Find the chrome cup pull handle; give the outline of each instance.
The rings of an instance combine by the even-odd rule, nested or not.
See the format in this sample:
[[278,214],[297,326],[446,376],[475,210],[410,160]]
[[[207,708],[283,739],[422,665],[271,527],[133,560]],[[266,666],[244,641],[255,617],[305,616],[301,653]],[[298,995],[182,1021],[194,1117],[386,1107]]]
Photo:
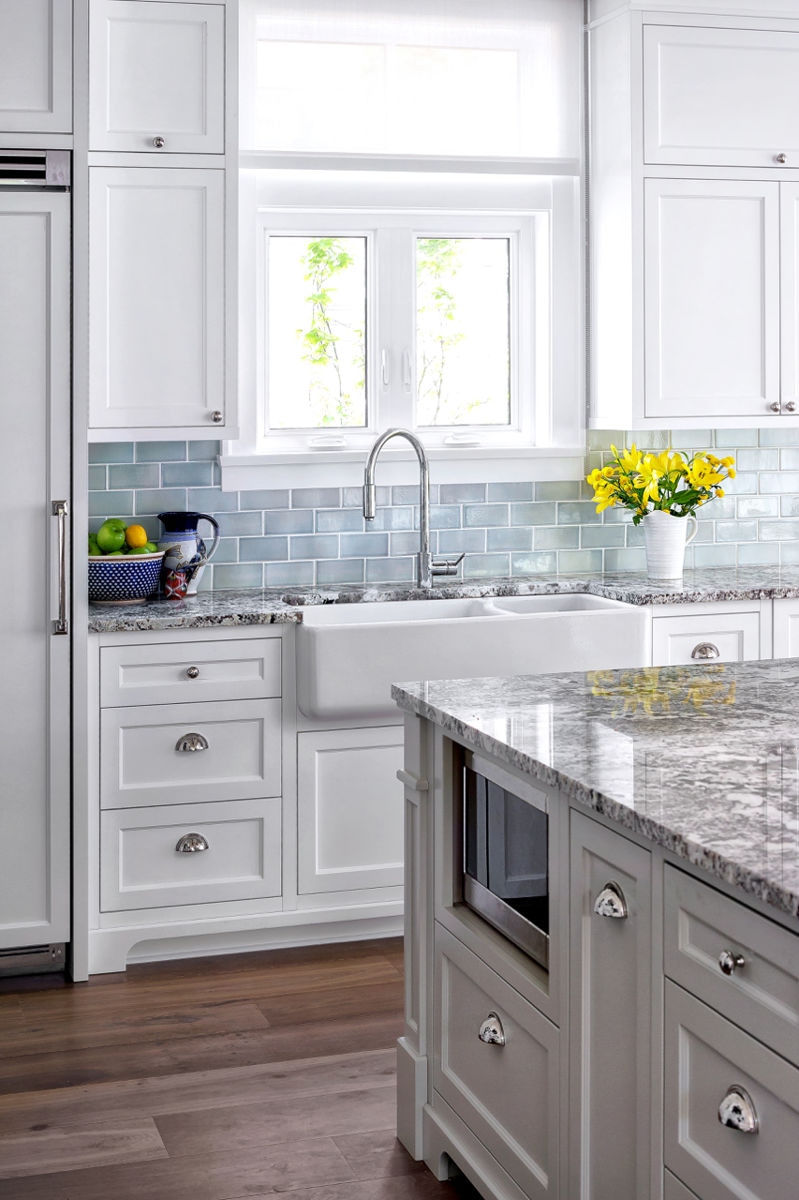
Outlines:
[[487,1017],[480,1026],[478,1034],[479,1040],[485,1044],[503,1046],[507,1043],[503,1027],[498,1014],[494,1012],[490,1012]]
[[69,514],[68,500],[53,500],[51,504],[51,513],[58,519],[58,616],[53,623],[53,634],[66,635],[70,631],[67,616],[67,572],[66,535],[66,521]]
[[621,886],[615,881],[608,881],[594,902],[593,911],[596,915],[616,919],[625,919],[628,915],[627,903]]
[[209,843],[203,835],[198,833],[193,832],[182,835],[178,840],[175,846],[175,851],[181,853],[194,853],[206,851],[210,849]]
[[201,733],[194,732],[190,732],[181,736],[175,744],[175,750],[181,752],[201,752],[209,749],[209,744],[207,740]]
[[719,1106],[718,1113],[718,1119],[722,1125],[741,1133],[753,1135],[759,1132],[759,1123],[755,1106],[750,1096],[744,1088],[737,1084],[729,1087]]
[[720,652],[717,646],[710,642],[701,642],[694,647],[691,652],[691,658],[695,660],[705,660],[716,659],[720,657]]

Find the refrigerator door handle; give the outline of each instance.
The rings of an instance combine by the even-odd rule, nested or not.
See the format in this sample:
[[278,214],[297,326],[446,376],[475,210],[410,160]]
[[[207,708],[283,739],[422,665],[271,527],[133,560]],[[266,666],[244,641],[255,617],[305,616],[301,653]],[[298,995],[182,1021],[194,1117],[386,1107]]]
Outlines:
[[52,515],[58,518],[58,601],[59,607],[57,619],[53,623],[53,633],[63,635],[69,634],[69,626],[67,618],[67,567],[66,544],[66,522],[69,511],[68,500],[53,500],[51,504]]

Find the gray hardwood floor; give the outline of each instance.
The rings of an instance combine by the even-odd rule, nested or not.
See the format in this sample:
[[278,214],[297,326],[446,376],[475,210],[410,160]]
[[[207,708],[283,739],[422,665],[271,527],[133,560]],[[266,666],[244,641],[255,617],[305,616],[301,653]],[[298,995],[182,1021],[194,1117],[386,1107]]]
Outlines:
[[402,986],[401,941],[388,940],[129,967],[125,975],[103,976],[75,986],[51,977],[0,980],[0,1199],[5,1200],[240,1200],[286,1194],[296,1200],[477,1200],[467,1183],[439,1183],[424,1166],[412,1160],[395,1139],[395,1040],[401,1030]]

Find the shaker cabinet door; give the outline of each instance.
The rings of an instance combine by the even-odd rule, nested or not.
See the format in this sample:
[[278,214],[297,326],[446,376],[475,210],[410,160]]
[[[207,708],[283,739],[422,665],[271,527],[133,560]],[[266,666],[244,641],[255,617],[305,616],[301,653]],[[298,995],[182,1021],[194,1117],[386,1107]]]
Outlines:
[[23,133],[69,133],[72,129],[72,0],[3,0],[0,4],[0,127],[4,132]]
[[224,149],[224,6],[144,0],[93,0],[90,13],[90,145],[93,150],[174,153],[222,153]]
[[722,180],[650,179],[645,184],[644,302],[645,306],[645,415],[647,419],[761,418],[765,424],[779,410],[780,296],[779,184]]
[[220,170],[184,169],[93,168],[90,172],[90,426],[95,429],[121,430],[219,427],[223,419],[225,306],[224,267],[224,172]]

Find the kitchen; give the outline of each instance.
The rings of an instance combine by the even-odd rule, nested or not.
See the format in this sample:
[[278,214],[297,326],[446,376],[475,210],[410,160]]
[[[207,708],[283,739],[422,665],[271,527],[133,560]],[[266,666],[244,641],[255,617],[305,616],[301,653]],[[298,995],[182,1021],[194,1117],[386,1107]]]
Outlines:
[[[238,30],[252,11],[245,5],[27,4],[28,46],[61,46],[52,94],[69,99],[61,114],[5,116],[7,149],[72,151],[72,495],[53,485],[47,501],[70,498],[73,759],[72,927],[63,932],[70,885],[58,854],[47,860],[61,878],[36,883],[38,902],[51,910],[5,941],[9,949],[68,944],[73,977],[123,971],[127,962],[398,935],[402,927],[402,788],[389,816],[377,815],[370,797],[402,767],[402,716],[298,707],[293,662],[297,612],[308,599],[400,599],[414,592],[419,464],[412,453],[386,451],[377,467],[377,528],[362,523],[360,481],[374,430],[322,442],[299,456],[287,431],[279,452],[259,456],[234,402],[251,391],[253,366],[228,348],[252,343],[251,315],[230,300],[259,256],[237,253],[252,234],[235,212],[258,170],[229,92],[236,79]],[[733,136],[741,120],[727,74],[719,85],[728,117],[714,158],[703,129],[676,104],[664,146],[637,106],[646,62],[658,62],[663,91],[647,103],[674,102],[672,61],[682,82],[697,55],[718,74],[750,46],[783,65],[796,13],[783,1],[754,16],[740,5],[708,3],[662,8],[651,4],[592,6],[592,243],[591,430],[583,433],[578,264],[569,261],[581,146],[548,154],[549,188],[526,178],[537,217],[516,231],[539,249],[544,212],[560,251],[550,286],[557,297],[550,382],[537,388],[537,442],[505,449],[464,443],[431,445],[433,552],[446,559],[465,553],[460,580],[433,582],[437,594],[488,598],[500,588],[519,595],[601,589],[604,572],[615,598],[636,598],[651,620],[654,663],[707,642],[728,659],[790,656],[799,435],[794,424],[791,142],[739,150]],[[709,505],[686,555],[688,591],[646,588],[642,534],[618,508],[598,515],[583,478],[625,434],[630,429],[641,444],[734,453],[738,472],[726,495]],[[114,612],[86,603],[81,531],[114,514],[159,534],[159,511],[211,513],[223,529],[196,600]],[[170,104],[185,100],[175,134],[134,110],[136,58],[154,30],[160,29],[155,60],[167,75],[176,61],[173,37],[186,37],[187,80],[166,90]],[[209,781],[201,755],[187,755],[165,798],[163,765],[148,740],[162,727],[178,739],[201,720],[214,727],[243,769]],[[179,855],[179,870],[153,852],[154,829],[181,837],[211,819],[226,840],[231,868],[222,878],[202,854]],[[382,424],[401,409],[406,363],[392,343],[384,366],[393,398]],[[52,721],[53,782],[66,779],[62,719]],[[579,67],[580,13],[572,13],[564,71]],[[21,889],[36,873],[13,852],[3,874]],[[53,793],[53,845],[64,847],[64,802]],[[283,210],[307,197],[302,180],[280,193]],[[42,70],[21,73],[16,55],[5,76],[35,86]],[[701,250],[714,270],[709,283],[690,268]],[[54,561],[63,518],[50,516]],[[186,131],[186,112],[201,116],[202,134]],[[88,72],[88,64],[108,52],[110,70]],[[21,28],[10,4],[7,47]],[[75,89],[62,75],[73,46]],[[190,19],[185,26],[164,19],[179,7]],[[56,572],[38,592],[59,595]],[[763,88],[788,86],[775,70]],[[180,256],[179,291],[170,249]],[[198,90],[197,62],[209,64]],[[506,209],[519,204],[514,183]]]

